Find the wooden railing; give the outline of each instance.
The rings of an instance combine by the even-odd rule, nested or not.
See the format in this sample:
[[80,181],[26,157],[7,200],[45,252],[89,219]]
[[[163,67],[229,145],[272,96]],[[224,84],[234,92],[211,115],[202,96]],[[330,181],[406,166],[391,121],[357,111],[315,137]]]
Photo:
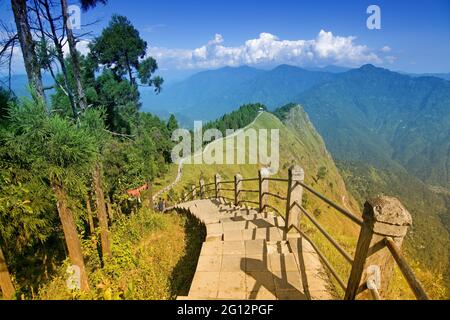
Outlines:
[[[244,204],[249,204],[257,206],[258,211],[262,213],[270,209],[278,214],[284,221],[284,240],[293,232],[297,232],[310,243],[322,261],[324,265],[345,293],[344,300],[353,300],[359,297],[364,298],[371,297],[378,300],[385,296],[393,271],[395,261],[417,299],[422,300],[429,299],[421,284],[406,261],[401,252],[401,246],[409,228],[412,223],[410,214],[397,199],[389,197],[379,197],[366,202],[363,213],[362,218],[353,214],[304,183],[304,170],[297,166],[289,169],[288,178],[272,178],[263,171],[259,171],[257,178],[245,178],[237,174],[232,181],[222,181],[221,176],[217,173],[214,178],[214,182],[205,184],[204,179],[200,179],[199,184],[191,186],[189,193],[185,193],[181,201],[186,202],[196,199],[223,199],[237,206]],[[305,209],[302,203],[305,190],[315,196],[355,224],[360,227],[360,233],[355,253],[353,257],[325,230],[309,211]],[[341,277],[327,258],[306,232],[302,230],[300,223],[304,215],[338,252],[351,267],[350,278],[345,282]],[[287,191],[285,196],[269,192],[269,182],[287,184]],[[286,210],[282,212],[268,203],[268,196],[286,202]],[[242,184],[248,182],[258,182],[258,189],[244,189]],[[258,194],[258,201],[249,200],[242,197],[247,194]],[[224,192],[233,192],[233,197],[225,196]]]

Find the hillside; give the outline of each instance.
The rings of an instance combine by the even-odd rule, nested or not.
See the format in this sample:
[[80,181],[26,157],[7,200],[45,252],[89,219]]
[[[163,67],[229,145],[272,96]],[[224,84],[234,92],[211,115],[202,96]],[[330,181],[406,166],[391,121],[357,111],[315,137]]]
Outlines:
[[[306,171],[306,183],[336,202],[356,213],[361,212],[360,204],[370,197],[382,194],[397,195],[410,210],[414,218],[414,225],[405,245],[408,260],[412,262],[416,273],[434,297],[446,297],[444,274],[447,264],[446,234],[436,214],[430,215],[428,209],[431,205],[442,210],[444,203],[417,180],[408,180],[400,173],[393,175],[388,172],[362,169],[358,171],[352,165],[339,163],[340,171],[336,166],[321,137],[317,132],[303,109],[298,106],[291,106],[278,111],[277,117],[269,113],[263,113],[250,128],[280,129],[280,166],[279,177],[286,177],[287,169],[293,164],[300,164]],[[348,252],[353,253],[359,231],[357,227],[329,207],[320,202],[312,195],[305,193],[305,202],[307,209],[311,211],[325,228]],[[245,177],[255,177],[258,169],[252,165],[184,165],[183,177],[172,196],[176,197],[187,191],[186,186],[197,184],[200,176],[204,176],[207,182],[213,182],[212,178],[216,172],[220,173],[224,180],[232,180],[235,174],[239,173]],[[343,277],[347,278],[349,271],[348,266],[342,258],[311,225],[306,224],[305,227]],[[412,298],[411,293],[400,274],[396,275],[393,286],[392,297]],[[271,182],[270,191],[282,195],[286,194],[285,186]],[[281,201],[271,200],[271,204],[283,214],[284,208]],[[327,173],[323,179],[317,179],[318,172],[323,166]],[[257,184],[245,183],[244,189],[257,189]],[[424,199],[412,196],[418,194],[430,196]],[[232,197],[232,192],[226,192],[225,196]],[[409,183],[405,187],[403,180]]]
[[424,77],[414,78],[369,65],[361,68],[342,74],[335,81],[319,85],[299,95],[294,101],[302,104],[323,137],[334,157],[341,160],[368,162],[379,167],[400,170],[403,166],[409,173],[427,183],[450,188],[450,155],[448,151],[450,147],[450,82],[432,77]]
[[[306,183],[340,204],[350,206],[351,211],[358,212],[356,203],[347,191],[343,180],[339,174],[332,158],[326,149],[322,139],[317,133],[304,111],[298,108],[290,112],[289,119],[285,124],[272,114],[265,112],[249,127],[256,129],[280,129],[280,169],[277,176],[285,178],[289,167],[294,164],[298,164],[304,168],[306,175]],[[314,213],[317,218],[327,230],[345,248],[350,252],[354,250],[358,234],[358,227],[344,218],[338,213],[310,194],[305,194],[304,203],[309,210]],[[188,191],[187,185],[198,184],[199,177],[204,176],[207,183],[211,182],[215,173],[219,171],[224,181],[232,180],[235,174],[239,173],[245,178],[252,178],[257,176],[257,170],[262,166],[248,165],[184,165],[182,180],[176,187],[171,196],[178,197],[184,192]],[[349,269],[347,264],[339,254],[331,248],[323,237],[309,225],[308,230],[322,248],[327,256],[336,263],[336,267],[344,276],[348,276]],[[270,183],[270,191],[284,196],[286,192],[286,184]],[[283,214],[285,208],[285,204],[274,198],[269,202]],[[321,168],[326,168],[326,176],[322,179],[317,179],[317,174]],[[243,185],[247,189],[257,189],[257,183],[248,182]],[[257,195],[249,195],[247,199],[256,200]],[[232,196],[231,191],[223,194],[228,197]],[[303,130],[297,131],[298,127]]]
[[[388,195],[397,197],[409,210],[413,218],[414,223],[405,246],[409,259],[417,265],[416,270],[420,270],[423,281],[428,282],[430,290],[439,295],[444,286],[449,287],[448,279],[449,271],[449,248],[450,240],[448,230],[450,213],[448,209],[450,197],[444,193],[436,193],[419,179],[413,176],[394,160],[387,159],[391,165],[383,167],[377,167],[370,162],[337,160],[338,171],[344,180],[348,190],[357,200],[359,207],[356,211],[361,212],[364,203],[367,199],[381,195]],[[308,131],[303,130],[304,124],[301,117],[292,118],[292,114],[298,113],[298,107],[293,103],[277,110],[275,114],[289,126],[295,129],[297,133],[303,136],[303,141],[312,141],[307,138]],[[433,288],[434,278],[447,283]],[[348,139],[354,138],[349,134]]]

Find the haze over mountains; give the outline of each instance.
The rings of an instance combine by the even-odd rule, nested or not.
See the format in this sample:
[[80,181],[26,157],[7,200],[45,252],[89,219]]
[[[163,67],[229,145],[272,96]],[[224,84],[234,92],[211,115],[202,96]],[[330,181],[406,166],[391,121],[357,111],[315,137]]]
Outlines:
[[246,103],[262,103],[272,110],[289,103],[301,103],[309,115],[335,157],[344,160],[368,161],[382,167],[401,169],[403,167],[424,181],[450,188],[450,82],[436,77],[425,77],[411,76],[368,65],[345,72],[314,71],[286,65],[282,65],[272,70],[264,71],[248,67],[228,68],[202,72],[176,84],[166,87],[161,95],[156,96],[145,93],[142,94],[143,110],[157,113],[161,110],[197,120],[212,120]]
[[[400,170],[406,169],[409,173],[429,184],[450,188],[450,82],[437,77],[427,76],[411,76],[368,65],[352,70],[332,66],[324,69],[310,70],[286,65],[282,65],[270,70],[263,70],[247,67],[232,68],[228,67],[216,70],[201,72],[182,81],[165,87],[160,95],[155,96],[153,91],[142,90],[142,110],[151,112],[164,116],[173,112],[182,123],[192,125],[192,120],[208,120],[215,119],[247,103],[262,103],[272,110],[289,103],[300,103],[307,112],[335,158],[339,160],[367,162],[381,168]],[[16,76],[13,80],[13,86],[19,96],[25,93],[26,77]]]

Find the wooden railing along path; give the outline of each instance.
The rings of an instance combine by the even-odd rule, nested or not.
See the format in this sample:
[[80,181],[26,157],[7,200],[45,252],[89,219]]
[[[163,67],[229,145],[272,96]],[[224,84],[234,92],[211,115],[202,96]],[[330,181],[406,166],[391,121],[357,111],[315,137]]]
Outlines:
[[[285,221],[285,240],[289,232],[297,232],[311,243],[325,266],[345,293],[344,300],[353,300],[359,297],[367,297],[368,292],[373,299],[380,299],[385,296],[393,271],[395,261],[416,297],[419,301],[429,299],[420,282],[416,277],[401,252],[402,243],[412,222],[411,216],[404,206],[396,198],[388,197],[380,197],[367,201],[361,218],[355,215],[318,192],[304,183],[304,170],[298,166],[290,168],[287,179],[272,178],[266,174],[264,170],[259,171],[258,177],[245,179],[237,174],[232,181],[222,181],[221,176],[216,174],[212,183],[205,183],[204,179],[200,179],[199,184],[190,186],[190,192],[184,194],[181,201],[186,202],[199,198],[204,199],[210,198],[223,199],[237,206],[244,204],[256,205],[260,213],[270,209],[278,213]],[[302,205],[302,198],[305,191],[313,195],[334,209],[361,228],[354,256],[350,255],[338,243]],[[300,223],[303,216],[307,218],[342,256],[351,267],[350,278],[345,281],[340,277],[331,263],[302,229]],[[269,192],[269,182],[286,184],[286,197]],[[286,208],[284,214],[267,203],[270,196],[286,202]],[[258,182],[258,189],[254,190],[242,188],[245,182]],[[244,194],[258,194],[258,201],[245,200]],[[233,192],[234,197],[225,196],[224,192]]]

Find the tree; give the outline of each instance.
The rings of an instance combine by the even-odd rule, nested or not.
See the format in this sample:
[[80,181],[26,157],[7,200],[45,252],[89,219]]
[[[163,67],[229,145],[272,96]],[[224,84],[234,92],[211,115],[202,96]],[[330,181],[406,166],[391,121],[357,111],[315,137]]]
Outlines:
[[[15,157],[16,149],[23,147],[19,144],[7,144],[8,141],[14,140],[14,136],[11,132],[9,117],[5,118],[0,123],[0,286],[6,298],[13,298],[14,291],[7,263],[15,260],[16,256],[38,243],[46,240],[51,234],[54,228],[53,224],[54,218],[53,211],[49,207],[49,190],[38,176],[30,170],[30,163],[24,157]],[[8,94],[1,103],[10,108],[15,106],[16,102]],[[10,112],[6,110],[8,116]]]
[[80,241],[72,208],[73,203],[70,194],[86,194],[86,179],[96,155],[95,141],[86,130],[80,128],[57,115],[47,116],[44,112],[43,103],[37,104],[25,103],[24,105],[11,109],[11,127],[12,133],[6,140],[6,146],[12,151],[15,158],[27,159],[32,173],[45,179],[55,196],[56,205],[66,242],[71,263],[79,267],[81,278],[81,290],[86,291],[90,290]]
[[[71,59],[72,66],[73,76],[75,83],[77,94],[77,98],[79,106],[81,110],[85,110],[87,107],[87,101],[84,88],[82,83],[82,79],[79,59],[79,53],[76,48],[76,40],[71,27],[69,24],[68,5],[67,0],[61,0],[61,6],[64,24],[63,27],[65,28],[67,36],[67,41],[69,48]],[[82,0],[80,1],[83,11],[86,11],[100,3],[102,4],[106,4],[108,0]]]
[[[63,30],[70,29],[64,26],[68,22],[64,19],[68,16],[63,14],[58,15],[54,19],[54,12],[52,12],[52,7],[53,3],[48,0],[34,0],[35,8],[35,12],[38,22],[38,28],[41,33],[41,42],[47,44],[46,36],[51,42],[54,48],[47,48],[44,46],[43,50],[48,52],[44,55],[49,56],[50,61],[55,57],[59,63],[63,77],[63,85],[67,96],[69,100],[72,111],[72,115],[74,119],[78,118],[78,109],[73,92],[69,86],[70,81],[64,57],[64,53],[63,46],[66,40],[65,38],[66,32],[62,32],[58,33],[57,23],[61,16],[63,17]],[[43,18],[47,22],[49,29],[47,32],[43,23]],[[46,65],[51,69],[51,62]],[[63,7],[62,11],[64,11]]]
[[113,72],[117,79],[122,79],[126,74],[131,85],[136,85],[136,72],[142,84],[152,86],[154,86],[156,91],[159,92],[163,83],[163,79],[159,77],[151,78],[158,67],[156,60],[150,57],[145,59],[148,44],[141,38],[139,33],[125,16],[114,15],[111,20],[107,28],[103,30],[101,35],[94,40],[90,47],[92,55],[99,65],[104,65]]
[[76,93],[77,101],[78,105],[81,110],[85,110],[87,107],[87,102],[84,89],[82,83],[80,67],[79,60],[79,53],[76,48],[76,41],[73,33],[72,28],[69,24],[69,17],[67,0],[61,0],[61,5],[63,20],[63,28],[65,28],[67,37],[67,41],[69,48],[72,65],[73,76],[76,88]]
[[102,254],[103,258],[108,257],[112,257],[108,224],[108,218],[105,200],[105,195],[103,189],[103,171],[101,159],[101,155],[105,144],[109,137],[104,126],[104,111],[100,109],[90,109],[85,112],[81,120],[81,128],[85,130],[95,139],[96,155],[95,162],[92,169],[92,179],[96,198],[97,210],[97,214],[99,221],[101,240]]
[[35,43],[31,34],[28,16],[28,12],[26,0],[11,0],[12,7],[16,25],[19,40],[22,52],[24,63],[30,86],[33,88],[38,99],[45,100],[40,67],[36,56]]
[[172,134],[175,130],[179,129],[179,125],[177,120],[175,116],[172,113],[169,119],[167,124],[167,128],[169,131],[170,135],[172,135]]

